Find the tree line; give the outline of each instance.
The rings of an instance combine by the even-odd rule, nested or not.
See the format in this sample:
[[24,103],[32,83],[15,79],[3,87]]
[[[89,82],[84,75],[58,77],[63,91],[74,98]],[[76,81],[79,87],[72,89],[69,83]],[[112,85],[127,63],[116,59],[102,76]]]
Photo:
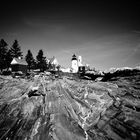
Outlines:
[[[23,58],[23,51],[22,53],[21,48],[17,40],[14,40],[14,41],[11,47],[9,49],[7,42],[3,39],[1,39],[0,42],[0,73],[2,73],[5,68],[8,71],[10,67],[11,62],[13,59],[14,58],[19,58],[19,57]],[[50,68],[48,67],[54,67],[52,66],[46,62],[46,57],[44,57],[43,50],[40,49],[36,57],[36,59],[34,59],[33,55],[31,51],[32,50],[28,50],[26,55],[25,57],[26,63],[27,61],[29,72],[32,69],[40,69],[40,71],[44,71],[45,70]]]

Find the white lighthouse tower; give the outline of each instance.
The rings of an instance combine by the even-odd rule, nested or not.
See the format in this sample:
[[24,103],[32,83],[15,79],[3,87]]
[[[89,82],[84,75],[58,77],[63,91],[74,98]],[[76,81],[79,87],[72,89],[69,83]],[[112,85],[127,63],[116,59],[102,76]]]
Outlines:
[[72,61],[71,59],[72,63],[72,71],[73,73],[77,73],[78,71],[78,63],[76,55],[74,54],[72,57]]

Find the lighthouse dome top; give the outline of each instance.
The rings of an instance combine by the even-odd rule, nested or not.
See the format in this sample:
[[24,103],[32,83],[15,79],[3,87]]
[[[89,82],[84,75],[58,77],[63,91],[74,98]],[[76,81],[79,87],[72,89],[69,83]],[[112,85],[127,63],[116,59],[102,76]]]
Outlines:
[[75,54],[73,54],[72,59],[73,60],[77,60],[77,58]]

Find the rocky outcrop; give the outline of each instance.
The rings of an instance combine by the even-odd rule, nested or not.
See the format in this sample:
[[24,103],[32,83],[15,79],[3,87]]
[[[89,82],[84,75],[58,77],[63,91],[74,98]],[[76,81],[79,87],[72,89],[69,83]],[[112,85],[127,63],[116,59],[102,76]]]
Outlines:
[[140,75],[140,69],[138,67],[134,68],[125,67],[121,68],[115,68],[108,71],[104,72],[104,75],[102,81],[108,81],[113,80],[111,81],[116,80],[117,77],[122,77],[131,76]]
[[53,79],[48,75],[40,75],[28,80],[22,79],[16,79],[5,77],[0,77],[0,139],[5,140],[5,139],[36,140],[96,140],[123,140],[130,139],[135,140],[139,138],[140,132],[140,112],[139,114],[140,108],[139,96],[140,84],[140,76],[131,77],[124,77],[120,78],[115,81],[111,82],[95,82],[87,80],[79,80],[81,79],[74,80],[64,77],[61,79]]

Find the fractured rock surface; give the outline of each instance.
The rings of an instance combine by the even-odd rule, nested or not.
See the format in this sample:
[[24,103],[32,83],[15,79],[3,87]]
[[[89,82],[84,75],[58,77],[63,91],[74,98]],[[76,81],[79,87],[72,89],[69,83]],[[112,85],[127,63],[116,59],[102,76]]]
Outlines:
[[0,77],[0,139],[3,140],[7,139],[32,140],[101,140],[124,140],[128,139],[137,140],[140,136],[140,103],[139,99],[140,95],[139,91],[140,87],[140,76],[134,77],[126,77],[120,78],[115,81],[111,82],[96,82],[85,80],[71,80],[67,78],[53,80],[48,76],[36,76],[30,80],[20,79],[16,79],[5,77]]

